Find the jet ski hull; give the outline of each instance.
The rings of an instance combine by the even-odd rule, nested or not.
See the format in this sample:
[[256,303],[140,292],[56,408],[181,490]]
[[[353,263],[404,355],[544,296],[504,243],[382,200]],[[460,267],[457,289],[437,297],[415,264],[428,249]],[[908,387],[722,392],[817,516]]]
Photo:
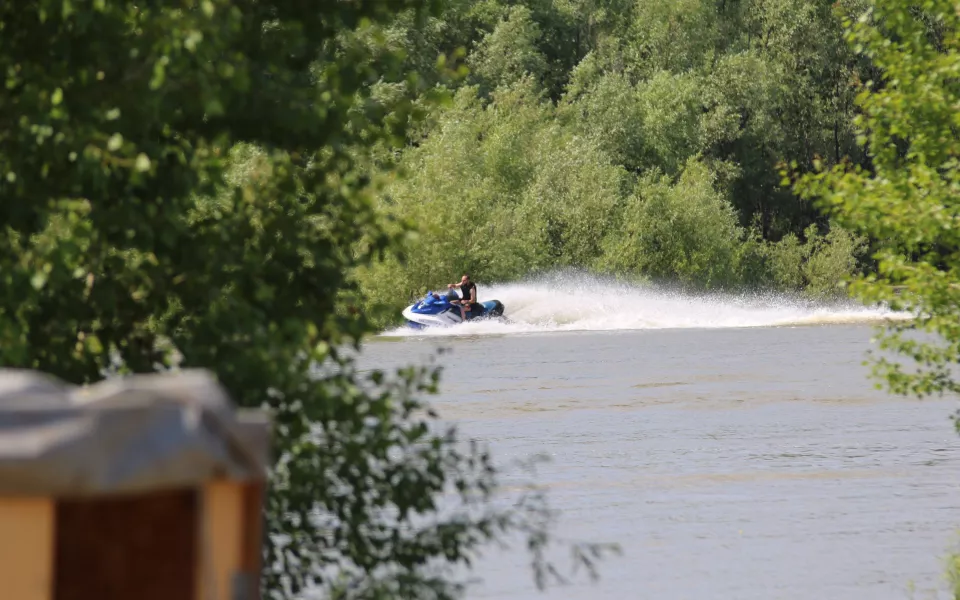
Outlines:
[[[436,327],[447,327],[463,323],[459,306],[451,303],[451,296],[439,296],[429,292],[424,298],[416,303],[409,306],[403,310],[402,314],[410,327],[417,329]],[[498,300],[491,300],[480,303],[472,310],[467,312],[467,321],[489,318],[497,318],[502,317],[504,310],[503,304]]]

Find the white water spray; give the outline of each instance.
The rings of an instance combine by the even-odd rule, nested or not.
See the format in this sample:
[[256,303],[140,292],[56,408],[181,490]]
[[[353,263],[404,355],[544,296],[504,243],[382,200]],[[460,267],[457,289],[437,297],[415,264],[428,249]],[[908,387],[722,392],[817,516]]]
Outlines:
[[883,320],[903,318],[900,314],[881,308],[867,307],[849,301],[830,304],[817,303],[783,295],[759,294],[715,294],[695,295],[624,283],[583,275],[555,275],[530,281],[478,287],[478,300],[483,301],[497,299],[504,303],[506,322],[484,320],[448,327],[418,330],[402,327],[383,332],[385,336],[424,336],[487,335],[568,331],[604,331],[689,328],[731,328],[879,322]]

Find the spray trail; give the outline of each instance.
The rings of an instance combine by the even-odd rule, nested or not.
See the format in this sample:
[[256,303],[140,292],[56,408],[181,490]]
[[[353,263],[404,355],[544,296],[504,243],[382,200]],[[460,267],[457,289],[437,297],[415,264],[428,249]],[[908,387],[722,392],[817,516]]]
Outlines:
[[657,289],[653,287],[626,284],[584,275],[558,275],[531,281],[478,287],[479,300],[499,299],[504,305],[506,322],[490,321],[471,322],[451,327],[416,330],[402,327],[383,332],[384,336],[417,336],[487,335],[568,331],[603,331],[688,328],[730,328],[876,322],[905,317],[889,310],[862,306],[852,302],[823,304],[780,295],[725,295],[721,294],[695,295]]

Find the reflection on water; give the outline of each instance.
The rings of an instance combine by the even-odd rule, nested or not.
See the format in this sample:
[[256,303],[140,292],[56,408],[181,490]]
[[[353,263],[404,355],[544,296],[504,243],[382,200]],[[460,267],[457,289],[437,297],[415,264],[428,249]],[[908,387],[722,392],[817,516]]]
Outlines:
[[630,599],[634,598],[827,599],[854,600],[947,598],[942,558],[955,544],[954,528],[960,525],[958,441],[949,418],[955,404],[942,400],[914,401],[874,391],[862,363],[873,329],[859,325],[791,328],[699,329],[508,336],[470,339],[411,339],[396,343],[371,342],[363,359],[379,366],[423,361],[439,343],[454,351],[443,356],[442,395],[434,401],[444,418],[457,421],[464,434],[487,441],[501,463],[545,452],[552,461],[540,469],[538,480],[549,487],[552,504],[563,511],[559,533],[568,538],[620,542],[625,554],[602,564],[602,580],[536,593],[521,548],[502,555],[493,550],[476,567],[483,580],[468,597],[494,599]]

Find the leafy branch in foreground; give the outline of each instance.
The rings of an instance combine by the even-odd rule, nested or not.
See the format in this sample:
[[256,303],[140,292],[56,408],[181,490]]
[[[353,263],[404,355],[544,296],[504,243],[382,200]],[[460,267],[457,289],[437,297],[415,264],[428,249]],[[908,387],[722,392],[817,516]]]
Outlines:
[[954,368],[960,358],[960,138],[960,12],[950,0],[926,0],[910,4],[894,0],[875,0],[863,14],[847,19],[848,41],[879,68],[881,77],[864,85],[856,100],[862,112],[856,119],[858,140],[871,156],[871,170],[843,164],[802,177],[794,187],[803,197],[817,199],[841,224],[876,241],[877,273],[860,278],[852,287],[853,292],[869,302],[880,302],[915,315],[913,320],[890,323],[880,338],[880,347],[914,360],[917,369],[908,371],[898,362],[882,356],[874,359],[875,372],[892,392],[921,396],[960,391]]
[[[498,483],[490,458],[478,448],[461,449],[453,432],[432,433],[433,416],[419,397],[436,391],[439,372],[425,368],[360,376],[344,351],[372,330],[368,319],[351,304],[359,296],[350,281],[351,270],[394,251],[409,227],[386,222],[373,201],[381,176],[364,166],[374,147],[393,146],[421,110],[410,99],[431,97],[417,73],[404,69],[401,57],[383,49],[383,28],[401,10],[413,24],[429,16],[436,3],[416,0],[302,3],[260,0],[39,2],[0,4],[0,73],[6,89],[0,100],[0,356],[3,365],[43,370],[74,383],[94,382],[108,375],[191,367],[212,369],[239,405],[269,407],[274,414],[276,459],[267,511],[265,595],[272,598],[301,597],[308,590],[347,597],[454,597],[461,587],[439,567],[468,563],[481,545],[513,527],[541,533],[525,511],[493,511],[488,502]],[[480,513],[441,515],[440,496],[456,489],[462,506]],[[376,85],[404,89],[389,101],[372,93]]]

